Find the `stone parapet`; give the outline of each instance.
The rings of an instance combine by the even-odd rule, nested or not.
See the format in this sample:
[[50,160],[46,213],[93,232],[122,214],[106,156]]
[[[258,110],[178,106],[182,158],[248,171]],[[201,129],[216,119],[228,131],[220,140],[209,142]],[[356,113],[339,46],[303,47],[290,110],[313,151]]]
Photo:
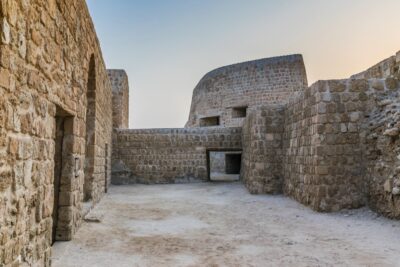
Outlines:
[[124,70],[107,70],[108,75],[112,86],[112,91],[113,95],[112,99],[113,121],[113,127],[116,128],[125,129],[129,128],[129,87],[128,76]]

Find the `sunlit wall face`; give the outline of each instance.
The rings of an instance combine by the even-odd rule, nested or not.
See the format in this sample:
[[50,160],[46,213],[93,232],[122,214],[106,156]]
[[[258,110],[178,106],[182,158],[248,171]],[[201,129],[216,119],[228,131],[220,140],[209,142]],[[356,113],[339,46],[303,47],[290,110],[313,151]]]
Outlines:
[[214,68],[242,61],[287,54],[300,53],[304,55],[310,85],[320,79],[344,78],[363,70],[400,50],[400,21],[397,14],[400,9],[400,0],[329,0],[201,0],[87,0],[97,31],[108,68],[124,68],[129,76],[131,89],[130,110],[130,127],[135,128],[182,127],[187,119],[190,106],[192,90],[203,75]]

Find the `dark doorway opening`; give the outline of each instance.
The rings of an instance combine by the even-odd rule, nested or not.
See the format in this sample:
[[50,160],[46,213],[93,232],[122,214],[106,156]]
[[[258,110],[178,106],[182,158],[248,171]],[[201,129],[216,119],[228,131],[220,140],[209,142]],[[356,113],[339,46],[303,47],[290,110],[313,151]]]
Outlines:
[[227,153],[226,155],[225,153],[225,161],[226,173],[229,174],[240,174],[241,164],[241,154],[231,154]]
[[64,126],[65,118],[60,116],[56,116],[56,127],[55,144],[54,167],[54,178],[53,182],[54,190],[54,199],[52,215],[53,224],[52,231],[52,245],[56,240],[56,235],[58,223],[59,207],[59,202],[60,188],[62,171],[63,161],[63,151],[64,130]]
[[95,130],[96,108],[96,68],[93,54],[90,60],[87,84],[87,97],[86,120],[86,147],[84,171],[84,202],[89,202],[92,200],[93,190],[94,170],[95,156]]
[[105,182],[104,187],[105,185],[105,190],[104,190],[106,194],[108,191],[108,185],[109,169],[108,164],[109,166],[109,145],[107,144],[105,144]]
[[71,185],[72,181],[71,182],[72,177],[76,177],[79,170],[74,166],[73,162],[80,158],[74,158],[72,149],[73,145],[71,142],[73,142],[73,129],[74,117],[60,107],[57,106],[55,120],[54,147],[54,161],[53,194],[52,227],[52,244],[57,241],[66,240],[70,240],[70,234],[65,229],[66,225],[71,225],[70,221],[59,219],[64,217],[71,203],[65,200],[71,198],[71,191],[69,190],[67,185]]
[[241,151],[237,150],[211,150],[207,151],[208,175],[210,181],[225,181],[223,182],[232,181],[236,181],[240,180],[241,160]]
[[232,118],[245,118],[247,115],[247,107],[236,107],[232,109]]

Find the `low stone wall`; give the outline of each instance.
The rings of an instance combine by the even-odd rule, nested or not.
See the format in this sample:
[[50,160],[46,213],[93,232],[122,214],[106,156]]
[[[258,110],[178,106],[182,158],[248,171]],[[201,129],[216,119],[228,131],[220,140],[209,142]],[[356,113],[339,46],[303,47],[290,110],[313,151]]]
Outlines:
[[168,129],[119,130],[115,130],[115,135],[113,147],[112,180],[112,184],[119,184],[142,183],[150,184],[159,183],[174,183],[192,181],[208,181],[207,156],[207,150],[241,150],[241,128],[229,128],[211,127],[212,128]]
[[282,192],[282,185],[283,181],[282,170],[282,139],[284,112],[284,106],[258,106],[249,111],[248,117],[246,118],[243,129],[243,136],[242,140],[243,144],[242,163],[242,178],[244,183],[250,192],[259,194],[264,193],[268,193],[273,194]]

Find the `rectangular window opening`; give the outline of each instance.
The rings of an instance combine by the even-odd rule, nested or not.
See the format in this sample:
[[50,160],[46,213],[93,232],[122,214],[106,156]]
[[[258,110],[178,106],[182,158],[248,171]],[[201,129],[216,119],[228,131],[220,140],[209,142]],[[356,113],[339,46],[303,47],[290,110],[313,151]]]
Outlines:
[[212,117],[201,118],[200,121],[200,127],[206,127],[219,126],[220,124],[220,117],[218,116],[214,116]]
[[232,108],[232,118],[245,118],[247,115],[247,106],[243,106],[245,107],[238,107]]

